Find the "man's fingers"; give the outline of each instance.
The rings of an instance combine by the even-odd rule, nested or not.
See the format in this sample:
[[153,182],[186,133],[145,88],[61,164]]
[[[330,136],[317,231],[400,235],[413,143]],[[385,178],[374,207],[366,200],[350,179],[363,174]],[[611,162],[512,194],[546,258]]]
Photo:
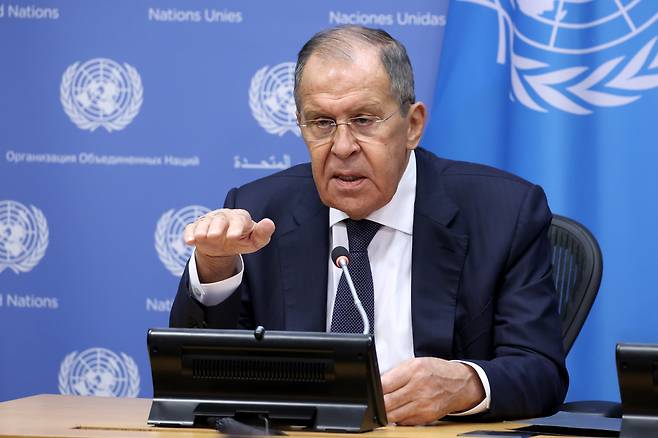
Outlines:
[[[407,391],[399,397],[399,405],[391,407],[386,402],[387,417],[389,421],[402,425],[418,425],[430,423],[448,414],[445,403],[440,399],[429,398],[421,396],[417,389]],[[407,389],[407,386],[401,390],[395,392],[394,395]]]
[[252,232],[251,238],[257,248],[261,248],[266,245],[270,241],[271,237],[275,230],[275,225],[273,221],[268,218],[265,218],[260,221],[256,223]]
[[426,425],[431,423],[437,419],[437,415],[431,411],[424,409],[421,403],[412,402],[389,414],[387,412],[387,418],[389,422],[404,426]]
[[207,234],[210,221],[206,219],[196,221],[194,225],[193,235],[196,242],[202,241],[206,239]]
[[197,251],[209,256],[224,256],[250,253],[258,250],[268,243],[275,229],[274,223],[269,219],[264,219],[257,223],[253,221],[250,215],[246,210],[234,209],[219,209],[208,213],[185,227],[183,239],[187,244],[196,246]]
[[252,231],[254,227],[255,223],[250,216],[246,215],[238,214],[233,214],[228,217],[228,228],[226,232],[226,238],[229,240],[239,240],[248,237]]
[[413,401],[414,399],[413,388],[410,389],[411,385],[407,385],[392,392],[384,394],[384,399],[386,411],[393,411]]
[[189,245],[193,245],[195,244],[194,233],[195,223],[190,223],[185,226],[183,237],[185,243]]
[[224,215],[215,215],[210,218],[210,222],[207,233],[207,237],[213,239],[217,238],[221,238],[224,234],[228,225],[228,221]]
[[387,406],[387,418],[389,423],[408,424],[404,422],[416,414],[417,408],[416,403],[412,401],[394,409],[389,410]]
[[381,376],[381,380],[383,392],[385,394],[391,393],[405,386],[410,380],[412,376],[411,369],[410,370],[411,361],[406,361],[398,366],[390,370]]

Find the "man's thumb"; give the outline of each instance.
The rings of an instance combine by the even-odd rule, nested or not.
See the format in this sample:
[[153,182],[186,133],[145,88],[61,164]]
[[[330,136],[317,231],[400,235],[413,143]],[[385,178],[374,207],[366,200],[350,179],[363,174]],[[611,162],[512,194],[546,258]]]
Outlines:
[[260,221],[256,223],[252,231],[251,238],[255,245],[259,248],[261,248],[268,244],[275,229],[275,225],[273,221],[269,218],[265,218]]

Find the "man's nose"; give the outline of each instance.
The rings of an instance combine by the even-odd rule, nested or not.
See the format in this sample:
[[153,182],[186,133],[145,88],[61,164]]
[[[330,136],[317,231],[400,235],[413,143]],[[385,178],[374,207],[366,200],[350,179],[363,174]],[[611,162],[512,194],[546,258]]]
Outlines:
[[359,146],[348,124],[338,124],[334,135],[332,148],[332,152],[340,158],[346,158],[358,150]]

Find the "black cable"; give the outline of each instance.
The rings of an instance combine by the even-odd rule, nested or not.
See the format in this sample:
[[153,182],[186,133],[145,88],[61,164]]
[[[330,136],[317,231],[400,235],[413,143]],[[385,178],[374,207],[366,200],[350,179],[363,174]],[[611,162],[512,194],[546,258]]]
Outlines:
[[283,432],[269,427],[269,420],[264,416],[258,417],[264,421],[265,427],[260,427],[247,424],[238,421],[231,417],[212,417],[208,418],[208,423],[220,432],[232,436],[253,436],[276,435],[287,435]]

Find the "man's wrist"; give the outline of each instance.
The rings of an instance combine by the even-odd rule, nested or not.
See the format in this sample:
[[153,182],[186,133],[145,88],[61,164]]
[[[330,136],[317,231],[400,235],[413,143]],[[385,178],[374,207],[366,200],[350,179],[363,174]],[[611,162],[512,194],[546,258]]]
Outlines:
[[459,362],[455,362],[455,364],[460,366],[466,383],[463,389],[463,397],[460,397],[460,402],[458,406],[455,406],[455,413],[465,412],[470,410],[482,402],[486,398],[486,393],[481,380],[476,370],[467,364]]
[[205,255],[195,250],[194,254],[199,280],[202,284],[209,283],[213,283],[227,279],[233,276],[237,273],[237,264],[238,256],[211,256]]

